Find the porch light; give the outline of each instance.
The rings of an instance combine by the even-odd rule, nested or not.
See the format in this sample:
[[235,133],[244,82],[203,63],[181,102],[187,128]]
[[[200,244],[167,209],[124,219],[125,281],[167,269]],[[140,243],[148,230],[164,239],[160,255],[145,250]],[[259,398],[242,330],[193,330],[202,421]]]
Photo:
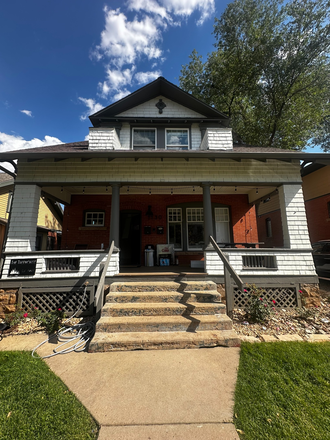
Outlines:
[[151,188],[149,188],[149,195],[151,195]]
[[258,192],[258,188],[256,188],[256,194],[258,194],[259,190]]
[[127,186],[127,192],[129,192],[129,186]]
[[171,188],[171,195],[173,195],[173,188]]
[[195,187],[193,185],[193,192],[195,192]]
[[106,186],[106,192],[108,192],[108,186]]
[[85,193],[85,188],[84,186],[82,192]]
[[235,192],[237,192],[237,186],[235,186]]
[[60,191],[63,192],[63,186],[62,186]]

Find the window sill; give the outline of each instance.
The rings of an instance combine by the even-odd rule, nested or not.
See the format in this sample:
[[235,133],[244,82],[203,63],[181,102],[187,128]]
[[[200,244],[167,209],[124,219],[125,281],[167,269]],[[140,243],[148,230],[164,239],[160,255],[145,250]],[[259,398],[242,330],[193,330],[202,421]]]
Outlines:
[[85,227],[80,227],[77,229],[82,230],[107,230],[107,227],[93,226],[83,226]]

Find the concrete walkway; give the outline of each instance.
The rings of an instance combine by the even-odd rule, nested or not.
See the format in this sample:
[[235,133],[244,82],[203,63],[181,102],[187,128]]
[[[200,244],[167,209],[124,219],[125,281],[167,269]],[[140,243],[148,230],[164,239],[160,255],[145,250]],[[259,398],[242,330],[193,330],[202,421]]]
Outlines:
[[[160,350],[101,353],[73,353],[56,356],[46,360],[51,369],[57,374],[90,412],[101,426],[99,440],[136,440],[140,439],[163,440],[198,440],[239,440],[233,424],[233,396],[236,380],[239,357],[239,349],[217,347],[208,349]],[[12,336],[4,338],[0,343],[0,350],[31,350],[44,339],[44,335],[33,335],[29,336]],[[54,345],[47,342],[38,352],[41,356],[51,353]]]

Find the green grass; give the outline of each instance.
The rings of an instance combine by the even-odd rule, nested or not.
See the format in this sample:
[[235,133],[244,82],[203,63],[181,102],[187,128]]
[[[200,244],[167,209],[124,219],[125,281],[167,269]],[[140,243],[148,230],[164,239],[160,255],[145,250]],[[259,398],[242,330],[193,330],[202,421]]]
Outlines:
[[266,440],[270,439],[283,440],[323,440],[330,439],[330,343],[277,342],[273,343],[242,343],[238,378],[235,395],[235,427],[245,433],[239,436],[246,440]]
[[57,376],[52,373],[45,362],[39,358],[32,358],[31,352],[0,352],[0,440],[7,440],[46,440],[78,440],[96,439],[98,434],[98,426],[94,420],[88,412]]

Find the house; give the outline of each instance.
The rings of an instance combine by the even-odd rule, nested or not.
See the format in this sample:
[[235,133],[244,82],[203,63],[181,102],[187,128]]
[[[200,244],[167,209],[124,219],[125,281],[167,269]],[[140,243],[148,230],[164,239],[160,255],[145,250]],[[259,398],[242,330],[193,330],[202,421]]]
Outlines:
[[[217,251],[210,243],[211,235],[225,253],[230,266],[244,283],[256,283],[262,286],[283,306],[296,304],[300,285],[318,283],[312,257],[300,173],[300,160],[325,160],[327,155],[256,147],[233,143],[230,120],[224,115],[161,77],[117,102],[90,116],[89,140],[85,141],[0,154],[1,162],[18,160],[16,181],[0,287],[23,285],[23,289],[39,289],[46,284],[50,288],[59,287],[54,300],[64,294],[68,286],[77,286],[88,279],[90,296],[85,305],[92,307],[101,265],[105,262],[111,241],[115,245],[106,274],[106,282],[110,284],[128,276],[128,272],[139,273],[139,266],[155,264],[153,271],[159,270],[157,264],[172,264],[169,270],[183,277],[189,272],[200,273],[194,267],[202,265],[204,279],[220,283],[225,281],[224,265]],[[49,199],[64,205],[61,249],[54,251],[35,251],[39,199],[42,194]],[[268,211],[264,226],[260,226],[261,207],[271,206],[275,200],[280,209]],[[244,302],[244,294],[235,289],[235,306]],[[268,228],[268,236],[260,232],[261,227]]]

